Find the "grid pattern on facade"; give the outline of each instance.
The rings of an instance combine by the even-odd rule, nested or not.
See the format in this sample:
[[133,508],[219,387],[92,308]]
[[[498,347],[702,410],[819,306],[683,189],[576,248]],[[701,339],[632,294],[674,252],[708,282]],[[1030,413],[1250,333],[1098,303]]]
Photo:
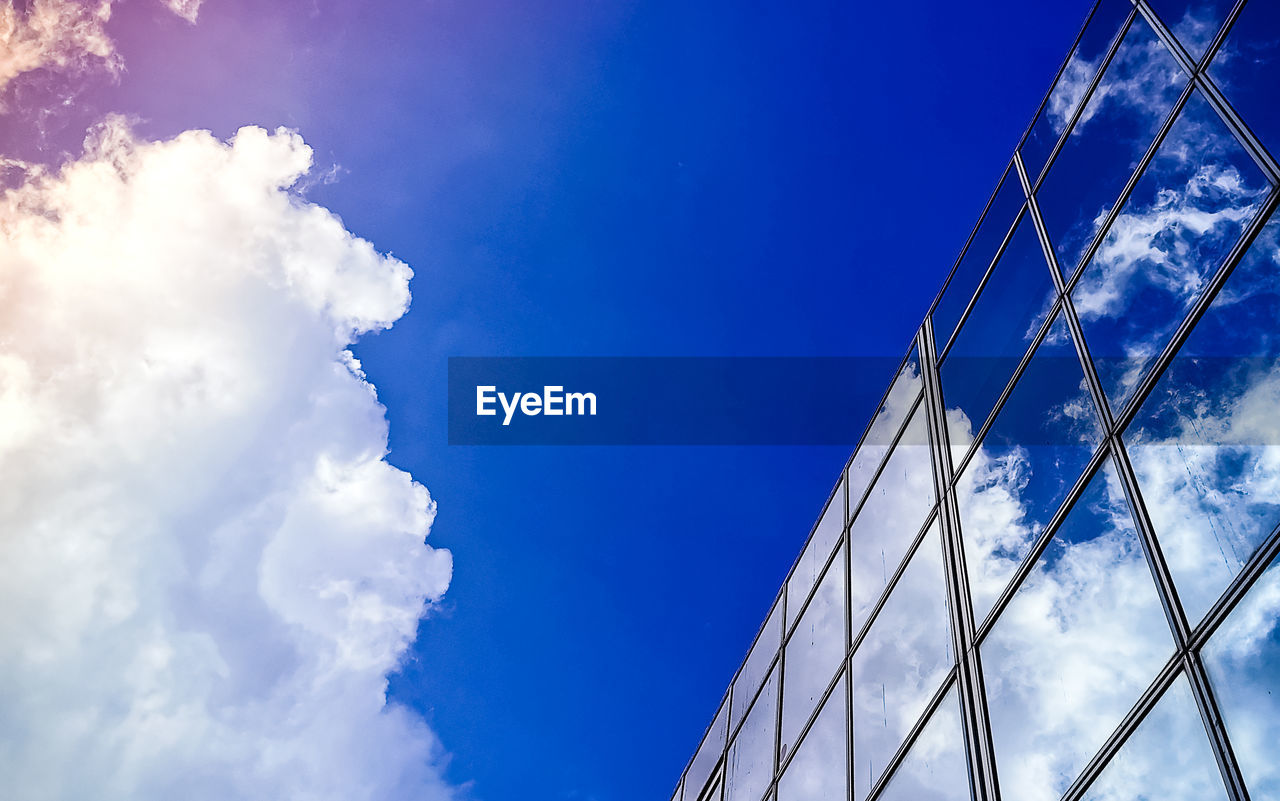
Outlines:
[[1280,211],[1280,105],[1280,5],[1268,0],[1102,0],[1095,6],[928,315],[676,789],[672,801],[825,801],[1181,798],[1238,800],[1280,798]]

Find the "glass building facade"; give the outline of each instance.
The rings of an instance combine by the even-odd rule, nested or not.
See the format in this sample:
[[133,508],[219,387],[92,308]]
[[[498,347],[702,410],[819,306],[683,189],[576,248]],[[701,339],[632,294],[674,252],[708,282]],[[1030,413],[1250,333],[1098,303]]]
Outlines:
[[1104,0],[1096,5],[965,246],[678,784],[672,801],[1051,801],[1157,799],[1280,799],[1280,211],[1280,3],[1273,0]]

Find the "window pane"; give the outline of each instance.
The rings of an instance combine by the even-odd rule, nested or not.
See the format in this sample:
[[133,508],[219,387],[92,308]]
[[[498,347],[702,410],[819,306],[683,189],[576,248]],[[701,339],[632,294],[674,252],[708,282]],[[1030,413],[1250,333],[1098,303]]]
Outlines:
[[[970,790],[957,694],[954,686],[945,696],[879,796],[877,801],[969,801]],[[860,763],[857,770],[864,770]]]
[[1095,410],[1064,318],[1059,314],[979,447],[957,482],[957,499],[975,619],[982,621],[1083,471],[1101,438]]
[[1037,192],[1037,200],[1064,275],[1070,275],[1171,110],[1187,81],[1170,54],[1141,17],[1135,19],[1103,77]]
[[853,631],[858,632],[923,524],[935,499],[931,458],[928,445],[925,416],[922,404],[914,414],[894,452],[889,458],[850,530],[851,588],[851,616]]
[[730,748],[726,772],[726,801],[758,801],[773,779],[775,753],[778,671],[776,666],[770,673],[758,697],[748,713]]
[[1146,798],[1168,801],[1212,801],[1227,798],[1195,701],[1185,677],[1179,677],[1108,764],[1083,797],[1082,801],[1133,801]]
[[864,798],[942,683],[953,663],[938,526],[935,522],[919,547],[853,656],[854,752],[856,756],[855,799]]
[[873,419],[864,438],[847,471],[849,516],[853,518],[867,488],[892,444],[894,438],[912,411],[921,394],[922,384],[917,351],[913,348],[906,363],[891,386],[884,402]]
[[784,656],[784,676],[781,753],[785,755],[816,707],[817,702],[833,678],[847,650],[844,609],[845,589],[845,568],[842,552],[831,565],[787,643]]
[[1102,63],[1106,53],[1133,7],[1124,0],[1103,0],[1095,11],[1068,63],[1052,89],[1045,107],[1038,116],[1020,150],[1028,174],[1034,183],[1042,170],[1050,153],[1065,129]]
[[1253,799],[1280,799],[1280,761],[1276,757],[1276,744],[1280,742],[1280,560],[1276,560],[1266,571],[1205,647],[1203,657],[1238,762]]
[[942,362],[940,376],[948,414],[948,435],[952,447],[964,451],[988,415],[1049,313],[1055,295],[1052,280],[1039,240],[1030,217],[1024,215],[969,318],[964,323],[951,350]]
[[935,345],[939,353],[943,352],[970,301],[978,289],[1000,247],[1008,235],[1025,199],[1024,191],[1015,171],[1011,167],[1006,174],[948,283],[932,315]]
[[1280,78],[1280,3],[1256,0],[1247,4],[1233,26],[1220,52],[1216,55],[1210,68],[1210,75],[1245,121],[1273,154],[1280,151],[1280,104],[1276,104],[1276,86]]
[[1173,651],[1172,640],[1119,481],[1107,461],[1090,482],[1036,566],[982,644],[981,653],[1003,796],[1024,801],[1050,801],[1059,797],[1109,735]]
[[843,479],[837,486],[796,565],[787,583],[787,615],[788,627],[795,621],[809,594],[835,548],[841,535],[846,517]]
[[1199,93],[1191,97],[1071,294],[1102,382],[1114,409],[1118,409],[1164,346],[1255,214],[1269,188],[1264,177]]
[[846,746],[846,681],[842,679],[833,690],[803,741],[798,746],[794,757],[779,780],[777,797],[779,801],[847,801],[848,757]]
[[1235,0],[1152,0],[1151,4],[1161,19],[1190,54],[1197,60],[1201,58],[1221,27]]
[[704,739],[691,762],[686,775],[685,786],[689,800],[697,799],[707,783],[724,752],[726,739],[728,712],[728,698],[722,703]]
[[1280,316],[1280,220],[1268,224],[1223,287],[1123,435],[1152,521],[1189,620],[1196,623],[1280,520],[1280,420],[1274,410],[1280,379],[1280,339],[1275,328]]
[[733,684],[732,699],[732,714],[729,728],[732,733],[743,717],[781,645],[782,637],[782,603],[780,598],[775,603],[751,650],[747,656]]

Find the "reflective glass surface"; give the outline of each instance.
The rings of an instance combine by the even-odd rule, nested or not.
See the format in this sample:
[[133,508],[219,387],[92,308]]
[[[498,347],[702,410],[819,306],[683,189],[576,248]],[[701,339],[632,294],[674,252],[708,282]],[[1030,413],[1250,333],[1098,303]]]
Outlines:
[[722,702],[712,723],[688,768],[685,779],[685,787],[691,801],[698,798],[725,750],[728,714],[728,698]]
[[1130,801],[1147,798],[1163,801],[1225,801],[1227,796],[1192,693],[1185,677],[1179,677],[1110,761],[1100,776],[1090,785],[1082,801]]
[[842,678],[824,704],[821,711],[797,748],[794,756],[778,781],[777,801],[847,801],[848,757],[846,746],[846,730],[847,716],[845,679]]
[[878,801],[967,801],[971,797],[966,765],[966,759],[957,694],[953,687],[942,700],[878,797]]
[[911,413],[923,387],[917,350],[913,347],[906,362],[895,379],[883,403],[871,422],[860,446],[847,470],[848,498],[848,514],[852,518],[883,459],[890,449],[894,438]]
[[940,375],[945,402],[948,409],[948,432],[953,448],[965,449],[986,419],[1048,315],[1055,295],[1050,272],[1030,216],[1024,215],[969,316],[962,326],[953,345],[941,365]]
[[932,315],[935,346],[940,354],[944,351],[971,299],[975,294],[999,250],[1009,233],[1026,198],[1017,173],[1011,167],[1003,179],[947,285]]
[[939,534],[936,522],[919,546],[852,657],[853,698],[853,735],[857,769],[854,780],[855,800],[865,797],[943,682],[953,662]]
[[1198,60],[1203,56],[1224,22],[1227,14],[1234,4],[1234,0],[1152,0],[1151,4],[1160,18],[1194,59]]
[[1110,462],[1105,462],[1073,506],[1045,552],[983,642],[981,653],[1002,795],[1022,801],[1048,801],[1058,798],[1106,739],[1173,651],[1172,641],[1127,504]]
[[837,486],[809,541],[797,562],[787,584],[787,614],[788,628],[796,620],[809,594],[834,550],[841,535],[846,517],[843,480]]
[[1184,73],[1143,19],[1138,16],[1130,26],[1115,55],[1037,191],[1037,201],[1064,276],[1070,274],[1099,229],[1188,81]]
[[1261,232],[1126,430],[1124,437],[1148,511],[1187,615],[1193,624],[1199,620],[1280,520],[1280,422],[1276,416],[1280,389],[1280,221],[1273,221]]
[[1209,73],[1229,101],[1272,154],[1280,152],[1280,105],[1276,101],[1276,86],[1280,78],[1280,4],[1266,0],[1254,0],[1247,4],[1234,24],[1221,49],[1212,61]]
[[853,633],[859,631],[921,528],[935,499],[930,450],[928,444],[925,415],[921,405],[908,424],[903,437],[886,463],[850,530],[850,611]]
[[775,767],[775,754],[778,670],[776,666],[770,673],[759,695],[750,709],[729,750],[726,766],[725,801],[759,801],[772,780]]
[[776,602],[734,681],[732,695],[732,712],[729,728],[732,733],[744,716],[774,657],[778,653],[782,640],[782,603],[780,599]]
[[1198,92],[1190,98],[1071,294],[1102,383],[1114,408],[1119,409],[1241,235],[1269,190],[1265,178]]
[[956,492],[975,620],[982,621],[1079,477],[1100,441],[1100,427],[1064,317],[1059,313],[958,481]]
[[839,667],[841,660],[847,652],[844,610],[845,588],[845,566],[841,553],[828,569],[810,603],[803,613],[785,648],[781,753],[786,754],[792,746]]
[[1205,647],[1203,657],[1236,758],[1253,799],[1280,799],[1280,761],[1277,757],[1277,745],[1280,741],[1280,560],[1270,566]]
[[1044,108],[1040,112],[1020,149],[1027,173],[1034,184],[1055,145],[1069,124],[1089,85],[1097,73],[1108,50],[1132,9],[1132,5],[1124,0],[1103,0],[1094,11],[1064,70],[1055,83]]

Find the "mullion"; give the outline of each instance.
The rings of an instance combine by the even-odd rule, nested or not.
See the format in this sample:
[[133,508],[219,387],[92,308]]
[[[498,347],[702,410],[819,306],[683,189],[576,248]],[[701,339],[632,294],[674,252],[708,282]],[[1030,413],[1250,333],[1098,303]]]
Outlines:
[[[945,420],[945,412],[931,321],[926,320],[916,338],[925,380],[925,396],[930,412],[929,428],[939,506],[940,537],[942,542],[948,615],[951,627],[965,752],[971,796],[978,801],[999,801],[1000,795],[994,767],[994,751],[984,685],[975,680],[969,656],[975,642],[971,596],[959,538],[958,509],[952,488],[953,470]],[[882,776],[881,785],[887,780]]]

